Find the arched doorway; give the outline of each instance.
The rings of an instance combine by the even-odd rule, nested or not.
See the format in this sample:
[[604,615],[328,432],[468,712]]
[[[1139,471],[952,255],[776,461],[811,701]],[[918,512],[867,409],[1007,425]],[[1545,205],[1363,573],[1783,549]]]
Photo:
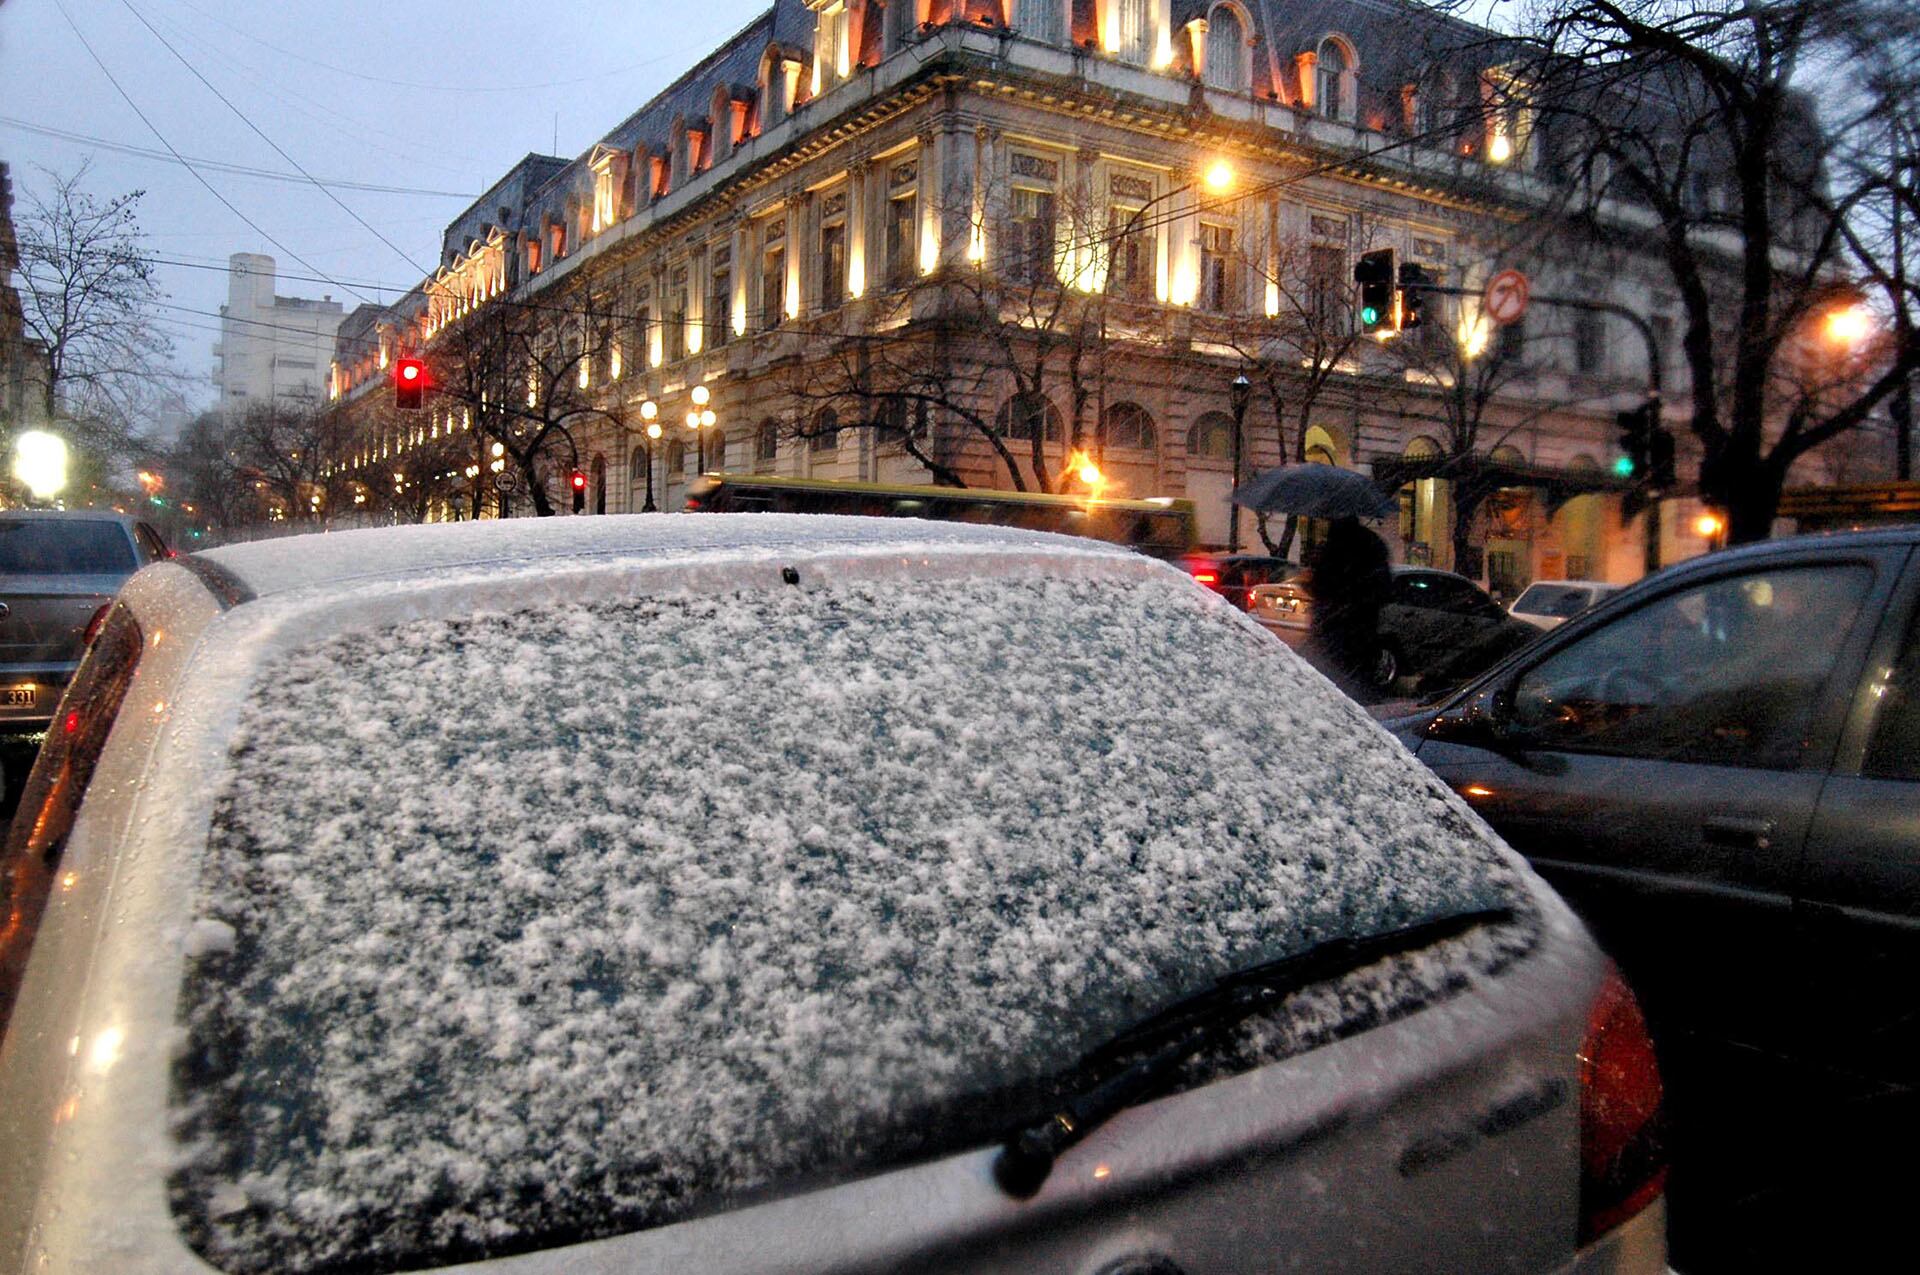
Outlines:
[[[1428,477],[1414,480],[1400,487],[1400,527],[1404,561],[1418,565],[1451,566],[1452,483],[1442,478]],[[1423,435],[1410,440],[1402,455],[1409,461],[1433,461],[1444,457],[1444,450],[1437,440]]]
[[[1550,526],[1557,544],[1559,579],[1604,579],[1605,567],[1602,554],[1605,501],[1598,493],[1587,493],[1570,498],[1554,514]],[[1570,473],[1583,477],[1600,477],[1602,468],[1594,457],[1580,453],[1569,461],[1567,468]],[[1554,576],[1543,556],[1541,576]]]
[[1195,420],[1186,433],[1186,496],[1195,503],[1198,538],[1205,544],[1226,545],[1230,529],[1228,500],[1232,487],[1232,454],[1234,421],[1226,413],[1210,412]]
[[[1333,435],[1322,426],[1314,425],[1307,429],[1304,439],[1304,461],[1338,468],[1341,464],[1339,446]],[[1326,538],[1331,524],[1327,519],[1305,518],[1299,524],[1300,558],[1302,562],[1311,561]]]
[[[1534,488],[1517,485],[1496,487],[1487,498],[1485,509],[1487,532],[1486,572],[1488,589],[1499,601],[1512,601],[1531,582],[1534,572],[1533,556],[1538,504]],[[1492,449],[1488,459],[1495,466],[1524,468],[1527,464],[1526,456],[1516,447],[1504,444]]]

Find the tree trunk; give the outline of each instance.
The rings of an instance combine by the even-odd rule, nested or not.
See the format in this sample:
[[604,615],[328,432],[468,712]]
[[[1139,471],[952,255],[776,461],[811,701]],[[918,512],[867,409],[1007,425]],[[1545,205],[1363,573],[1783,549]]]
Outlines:
[[1757,448],[1730,446],[1701,463],[1701,494],[1709,504],[1725,510],[1727,523],[1726,544],[1733,545],[1765,540],[1770,536],[1780,500],[1787,462],[1757,455]]

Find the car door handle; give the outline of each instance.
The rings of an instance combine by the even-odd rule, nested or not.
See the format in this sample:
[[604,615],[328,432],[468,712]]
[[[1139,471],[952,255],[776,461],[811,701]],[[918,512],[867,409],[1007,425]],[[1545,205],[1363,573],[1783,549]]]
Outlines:
[[1716,816],[1704,820],[1701,828],[1703,839],[1707,844],[1729,848],[1764,850],[1770,847],[1775,825],[1771,819]]

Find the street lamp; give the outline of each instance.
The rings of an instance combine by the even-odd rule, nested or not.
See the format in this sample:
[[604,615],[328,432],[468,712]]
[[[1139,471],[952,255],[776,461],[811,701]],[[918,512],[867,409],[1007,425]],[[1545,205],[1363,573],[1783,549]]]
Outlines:
[[1855,301],[1840,305],[1828,311],[1825,318],[1824,331],[1827,340],[1833,344],[1851,349],[1860,345],[1873,333],[1874,317],[1872,310],[1862,302]]
[[655,501],[652,444],[661,437],[662,429],[658,421],[658,406],[652,399],[644,399],[638,408],[644,424],[644,436],[647,441],[642,444],[646,470],[646,490],[642,512],[658,512],[658,507]]
[[27,487],[36,500],[49,500],[65,489],[68,479],[69,450],[66,443],[60,436],[41,430],[29,430],[20,434],[15,440],[15,457],[12,468],[13,476]]
[[1228,552],[1233,553],[1239,550],[1239,518],[1232,494],[1241,484],[1243,461],[1243,419],[1249,403],[1252,384],[1243,372],[1230,383],[1229,392],[1234,428],[1232,443],[1232,479],[1228,495],[1227,510],[1229,518]]

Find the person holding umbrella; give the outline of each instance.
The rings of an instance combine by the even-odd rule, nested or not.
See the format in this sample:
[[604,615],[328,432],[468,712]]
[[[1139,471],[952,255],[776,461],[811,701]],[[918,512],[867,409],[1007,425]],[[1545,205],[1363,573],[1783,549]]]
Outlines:
[[1360,519],[1385,517],[1397,512],[1397,503],[1362,474],[1312,462],[1273,469],[1257,476],[1232,493],[1233,503],[1262,512],[1332,519],[1328,537],[1308,565],[1307,585],[1312,598],[1306,657],[1357,700],[1374,691],[1371,672],[1379,647],[1378,625],[1381,611],[1388,600],[1391,582],[1388,551],[1382,539],[1361,524]]

